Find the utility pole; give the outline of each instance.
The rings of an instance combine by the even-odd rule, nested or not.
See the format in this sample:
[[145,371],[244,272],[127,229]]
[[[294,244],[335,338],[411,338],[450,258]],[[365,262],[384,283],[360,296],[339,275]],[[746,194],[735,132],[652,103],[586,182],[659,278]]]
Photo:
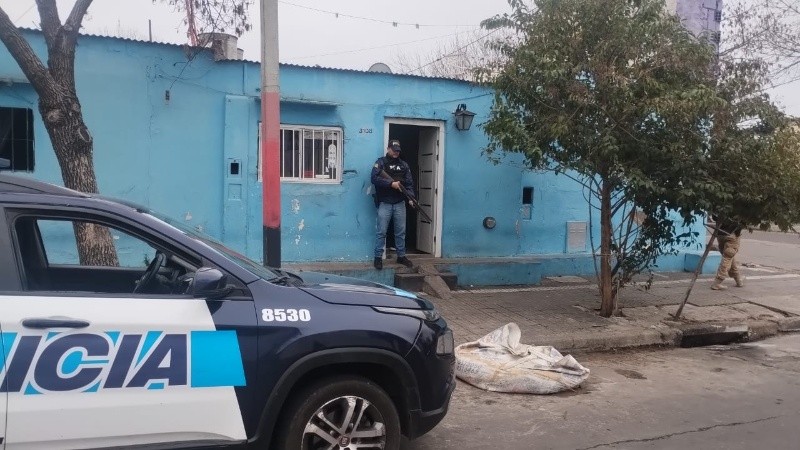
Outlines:
[[278,0],[261,0],[261,124],[262,130],[261,151],[263,225],[263,260],[265,265],[273,267],[281,267],[281,237],[280,146],[280,93],[279,89]]

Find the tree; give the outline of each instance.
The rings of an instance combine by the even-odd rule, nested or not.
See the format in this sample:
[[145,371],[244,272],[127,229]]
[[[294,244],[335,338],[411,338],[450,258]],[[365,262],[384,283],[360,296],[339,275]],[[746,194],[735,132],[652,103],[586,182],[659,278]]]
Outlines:
[[495,46],[508,60],[493,83],[496,93],[490,116],[484,127],[490,139],[487,154],[503,151],[524,153],[528,166],[570,176],[585,187],[591,207],[598,209],[600,220],[599,286],[602,299],[600,314],[607,317],[615,312],[617,291],[639,273],[652,267],[658,257],[692,241],[695,236],[677,231],[676,224],[690,225],[707,206],[691,187],[706,175],[701,163],[709,144],[708,135],[713,111],[721,102],[714,89],[712,48],[691,36],[675,17],[665,14],[663,0],[534,0],[535,8],[528,8],[523,0],[508,0],[513,12],[483,22],[488,29],[505,28],[516,32],[520,43],[500,42]]
[[795,0],[728,0],[725,4],[722,45],[720,50],[723,57],[745,61],[760,60],[762,64],[766,64],[769,84],[784,84],[800,80],[800,4]]
[[[763,88],[768,82],[770,64],[760,59],[741,60],[728,55],[722,57],[719,64],[718,94],[724,101],[715,111],[713,125],[709,132],[709,146],[702,164],[707,166],[707,183],[702,179],[697,187],[708,204],[707,211],[721,220],[739,224],[744,228],[768,229],[773,225],[786,232],[800,221],[800,127],[773,104]],[[719,231],[715,224],[714,231],[698,264],[695,275],[675,316],[679,318],[713,242]]]
[[[39,98],[39,111],[51,141],[60,167],[64,185],[69,188],[87,193],[98,193],[98,188],[93,159],[93,141],[91,133],[85,123],[75,83],[75,61],[76,45],[83,20],[93,0],[77,0],[65,21],[61,22],[55,0],[36,0],[41,23],[41,29],[47,48],[47,58],[46,65],[35,53],[20,31],[14,25],[4,10],[0,6],[0,39],[21,68]],[[231,28],[239,35],[250,28],[246,13],[250,0],[162,0],[179,8],[193,8],[200,23],[199,29],[213,31]],[[92,265],[119,265],[111,236],[105,227],[84,224],[75,226],[81,264]]]

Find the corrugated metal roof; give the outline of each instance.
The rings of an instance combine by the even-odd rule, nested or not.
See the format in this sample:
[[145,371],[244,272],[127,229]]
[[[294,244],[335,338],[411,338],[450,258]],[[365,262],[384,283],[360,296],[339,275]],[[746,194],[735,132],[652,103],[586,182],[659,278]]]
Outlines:
[[377,75],[394,76],[416,78],[432,80],[443,80],[467,83],[472,83],[468,81],[454,78],[408,74],[397,73],[371,72],[367,70],[340,68],[328,67],[317,65],[312,66],[288,63],[281,63],[281,65],[285,66],[310,69],[316,69],[336,71],[367,74]]
[[[307,69],[324,70],[354,73],[390,76],[394,76],[415,78],[433,80],[440,80],[453,81],[467,83],[472,83],[472,82],[456,78],[396,73],[371,72],[367,70],[344,68],[329,67],[317,65],[305,65],[281,62],[280,65],[288,67],[293,67]],[[155,41],[124,37],[87,33],[81,33],[80,36],[104,39],[112,39],[135,43],[150,44],[174,47],[184,48],[188,45],[161,41]],[[39,29],[27,27],[20,27],[21,30],[39,33],[42,33]],[[221,60],[224,61],[240,61],[255,64],[260,64],[260,62],[253,60],[244,59],[240,60]]]

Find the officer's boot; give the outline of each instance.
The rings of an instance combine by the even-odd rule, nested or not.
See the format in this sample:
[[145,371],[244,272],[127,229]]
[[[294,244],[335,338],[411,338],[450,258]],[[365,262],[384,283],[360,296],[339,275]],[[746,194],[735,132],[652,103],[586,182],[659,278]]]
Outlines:
[[717,278],[716,278],[714,282],[711,286],[710,288],[713,290],[723,290],[727,289],[722,283],[724,280]]

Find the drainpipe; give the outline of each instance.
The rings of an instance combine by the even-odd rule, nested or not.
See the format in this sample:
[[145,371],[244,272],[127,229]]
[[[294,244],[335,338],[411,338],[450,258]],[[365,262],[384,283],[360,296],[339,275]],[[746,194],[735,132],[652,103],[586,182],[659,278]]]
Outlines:
[[281,227],[280,158],[280,109],[278,41],[278,0],[261,0],[261,113],[262,139],[261,143],[262,179],[263,235],[263,260],[265,265],[273,267],[281,267]]

